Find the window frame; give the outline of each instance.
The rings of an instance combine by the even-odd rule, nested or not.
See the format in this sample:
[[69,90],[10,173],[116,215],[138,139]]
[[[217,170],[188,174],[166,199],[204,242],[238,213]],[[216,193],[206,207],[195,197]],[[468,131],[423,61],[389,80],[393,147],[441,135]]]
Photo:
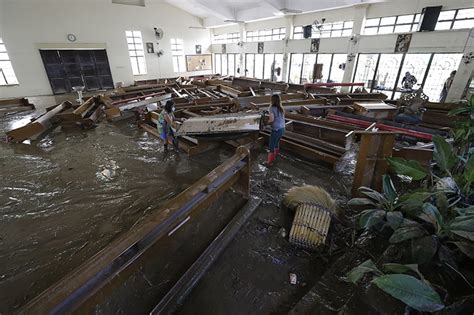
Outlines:
[[170,38],[171,51],[173,70],[174,73],[179,73],[186,72],[186,65],[184,51],[184,40],[180,38]]
[[[457,18],[459,13],[459,11],[465,10],[474,9],[474,7],[470,8],[462,8],[446,10],[440,11],[442,12],[455,11],[455,13],[452,19],[439,19],[438,17],[437,24],[441,22],[443,23],[450,22],[450,25],[449,30],[458,29],[470,29],[468,28],[454,28],[455,23],[458,21],[474,21],[474,17],[470,18]],[[440,30],[439,28],[438,31]]]
[[[8,66],[4,68],[0,66],[0,75],[5,84],[4,84],[0,82],[0,86],[12,86],[19,85],[19,82],[15,72],[5,43],[1,37],[0,38],[0,47],[3,46],[3,48],[0,52],[2,54],[6,57],[3,60],[0,56],[0,63],[4,63]],[[4,70],[8,70],[6,69],[10,70],[11,74],[7,76]],[[11,77],[14,78],[10,81],[7,77]]]
[[[125,32],[129,57],[132,69],[132,75],[134,76],[147,75],[147,70],[143,39],[141,31],[130,30]],[[138,73],[134,73],[133,63],[136,62],[137,69]],[[140,65],[139,58],[143,58],[143,63],[144,64]],[[130,49],[130,45],[134,45],[134,49]],[[140,46],[141,49],[137,49],[137,46]],[[134,35],[139,32],[138,36]],[[131,36],[127,34],[131,32]],[[132,41],[131,43],[129,42],[130,38]],[[139,38],[140,42],[136,40]]]
[[[417,31],[417,28],[421,17],[421,13],[414,13],[412,14],[407,14],[392,16],[384,16],[366,19],[366,24],[368,20],[369,21],[378,20],[377,25],[364,26],[364,35],[380,35],[396,33],[409,33]],[[399,18],[402,17],[408,16],[413,15],[411,22],[399,22]],[[395,31],[398,26],[406,26],[410,24],[410,31]],[[382,19],[395,18],[394,23],[382,24]],[[390,32],[385,32],[381,33],[380,30],[382,28],[388,28],[388,26],[392,28]],[[372,34],[368,34],[367,31],[368,29],[377,30]]]
[[[345,20],[343,21],[337,21],[323,24],[324,30],[320,32],[312,32],[311,38],[331,38],[350,37],[352,34],[353,25],[354,21],[352,20]],[[295,26],[293,29],[293,39],[304,39],[303,30],[304,26]],[[340,31],[340,35],[333,35],[333,33]],[[345,25],[350,23],[352,25],[349,27]],[[343,25],[340,29],[337,25]],[[329,34],[329,36],[322,35],[324,34]]]

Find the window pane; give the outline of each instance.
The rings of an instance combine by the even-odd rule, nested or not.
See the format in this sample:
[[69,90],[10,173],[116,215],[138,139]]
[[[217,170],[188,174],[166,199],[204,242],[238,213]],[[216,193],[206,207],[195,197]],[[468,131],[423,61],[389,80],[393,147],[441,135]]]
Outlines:
[[184,56],[179,56],[178,58],[179,68],[180,72],[184,72],[186,71],[186,67],[185,58]]
[[232,76],[236,75],[235,74],[235,55],[233,54],[229,54],[228,57],[228,74]]
[[[406,54],[404,62],[402,68],[398,85],[397,90],[408,88],[411,86],[410,82],[405,83],[403,79],[409,71],[409,77],[413,84],[412,88],[417,89],[422,82],[424,77],[431,54]],[[411,79],[411,76],[414,76],[414,80]]]
[[471,9],[464,9],[458,10],[458,12],[456,16],[456,19],[473,18],[474,18],[474,8],[469,8]]
[[345,29],[344,31],[343,29],[342,36],[351,36],[352,32],[352,29]]
[[342,29],[343,27],[343,22],[336,22],[338,23],[333,23],[332,26],[332,30],[338,29]]
[[412,31],[411,30],[411,25],[398,25],[396,26],[395,27],[395,33],[408,32]]
[[316,62],[316,54],[304,54],[303,65],[303,70],[302,74],[301,81],[302,84],[306,83],[310,83],[314,81],[312,80],[314,65]]
[[379,22],[380,19],[378,18],[374,18],[372,19],[367,19],[366,21],[366,25],[365,25],[366,27],[371,26],[378,26]]
[[1,44],[0,45],[0,52],[6,52],[6,50],[5,45]]
[[215,72],[218,74],[220,74],[222,70],[221,65],[222,65],[221,62],[221,54],[216,54],[215,57]]
[[331,59],[332,55],[330,54],[318,54],[317,59],[317,63],[319,64],[323,64],[322,75],[321,83],[322,82],[327,82],[329,78],[330,68],[331,63]]
[[283,54],[275,54],[275,64],[274,69],[276,69],[280,68],[280,74],[279,74],[276,72],[274,72],[274,79],[277,81],[283,81],[282,73],[283,61]]
[[0,54],[0,60],[9,60],[9,57],[7,53],[5,52],[1,53]]
[[416,13],[414,22],[417,23],[420,21],[421,14],[417,14]]
[[474,19],[470,19],[472,20],[467,20],[455,21],[453,25],[453,29],[474,28]]
[[389,34],[393,33],[394,29],[394,26],[382,26],[384,27],[380,27],[378,33],[381,34]]
[[463,54],[435,54],[431,65],[429,71],[427,79],[423,88],[424,93],[429,96],[431,101],[438,101],[444,84],[446,80],[449,76],[452,71],[457,70]]
[[255,57],[255,73],[254,77],[260,79],[264,78],[263,77],[263,71],[264,61],[263,59],[264,55],[262,54],[256,54]]
[[272,66],[274,59],[274,54],[265,54],[264,57],[264,70],[263,79],[271,79]]
[[397,24],[408,23],[412,23],[414,18],[414,15],[401,15],[403,16],[398,16],[397,23]]
[[451,10],[449,11],[444,11],[440,12],[440,14],[438,18],[438,21],[445,20],[450,20],[454,19],[455,14],[455,10]]
[[394,16],[392,17],[385,17],[381,18],[380,25],[391,25],[395,24],[396,17]]
[[346,54],[334,54],[333,57],[332,65],[330,74],[330,78],[329,78],[331,82],[341,83],[343,80],[344,71],[343,64],[345,64],[346,60]]
[[348,28],[352,29],[353,27],[353,21],[347,21],[345,22],[344,23],[344,28]]
[[333,30],[331,33],[331,37],[341,37],[342,35],[342,30]]
[[246,66],[244,76],[253,77],[254,77],[254,64],[255,58],[254,54],[246,54]]
[[291,60],[290,65],[289,78],[288,82],[291,83],[296,84],[300,84],[300,78],[302,66],[303,58],[303,54],[291,54]]
[[437,22],[435,29],[436,30],[449,30],[451,27],[452,22]]
[[222,68],[222,72],[221,74],[223,75],[227,75],[228,73],[227,55],[226,54],[222,54],[221,58]]
[[138,75],[140,74],[138,68],[138,63],[136,58],[135,57],[131,57],[130,60],[131,61],[132,73],[134,75]]
[[402,54],[381,54],[378,69],[376,76],[377,85],[377,89],[384,90],[393,90],[395,86],[395,83],[402,57]]
[[376,64],[378,58],[378,54],[359,54],[356,73],[354,77],[354,82],[361,82],[365,84],[365,87],[370,89],[369,81],[373,80]]
[[366,28],[364,32],[365,35],[373,35],[377,34],[378,28],[376,27],[369,27],[371,28]]
[[139,73],[142,74],[146,74],[147,70],[146,72],[146,65],[145,58],[143,57],[137,57],[137,60],[139,69]]

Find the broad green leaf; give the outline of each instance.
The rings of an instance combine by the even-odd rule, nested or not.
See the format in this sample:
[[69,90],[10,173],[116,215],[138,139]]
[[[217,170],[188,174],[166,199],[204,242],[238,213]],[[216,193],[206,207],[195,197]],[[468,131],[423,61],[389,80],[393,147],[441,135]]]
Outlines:
[[416,214],[416,212],[421,212],[421,208],[423,204],[432,194],[432,193],[424,191],[418,191],[420,192],[415,192],[407,194],[402,195],[399,199],[399,203],[398,204],[401,209],[408,213],[411,213]]
[[374,209],[376,210],[366,210],[362,212],[359,220],[359,224],[360,228],[365,229],[367,229],[371,227],[380,222],[382,222],[385,216],[385,212],[384,210],[380,210]]
[[407,160],[402,158],[394,157],[390,157],[386,158],[389,164],[394,170],[397,174],[411,177],[414,180],[420,180],[425,178],[429,173],[420,165],[418,161],[414,160]]
[[461,107],[453,109],[448,112],[448,115],[452,116],[460,114],[465,112],[469,112],[470,111],[469,108],[464,107]]
[[465,242],[454,242],[455,245],[467,256],[472,259],[474,259],[474,245],[473,243]]
[[456,212],[460,215],[465,215],[474,214],[474,206],[469,206],[471,207],[463,208],[455,208]]
[[365,198],[352,198],[348,203],[349,206],[364,206],[369,205],[376,206],[376,205],[371,199]]
[[410,275],[398,274],[390,274],[375,278],[372,282],[379,288],[393,297],[403,302],[409,306],[419,311],[432,312],[443,309],[444,305],[440,297],[437,292],[433,290],[430,286]]
[[472,216],[467,216],[466,218],[460,217],[458,217],[450,223],[449,228],[451,230],[460,230],[470,232],[474,232],[474,217]]
[[361,279],[362,279],[365,274],[369,272],[372,272],[377,275],[381,275],[383,274],[375,265],[372,260],[369,259],[358,266],[352,269],[347,275],[347,279],[351,282],[355,284]]
[[470,182],[474,182],[474,155],[471,155],[464,167],[464,172],[463,174],[466,181]]
[[382,182],[383,180],[383,192],[386,199],[387,199],[389,203],[393,204],[398,196],[395,188],[391,179],[389,175],[385,174],[383,177]]
[[360,192],[375,201],[376,201],[377,204],[382,205],[386,204],[387,202],[386,198],[380,193],[370,188],[362,186],[359,189]]
[[472,232],[460,230],[450,230],[450,232],[462,237],[469,240],[474,242],[474,233]]
[[386,213],[386,217],[387,225],[388,225],[394,230],[395,230],[400,227],[400,226],[403,221],[403,214],[399,211],[392,211]]
[[419,264],[423,264],[431,261],[437,251],[438,247],[438,242],[435,236],[431,235],[421,237],[412,239],[411,244],[411,250],[412,262]]
[[423,275],[421,273],[418,268],[418,264],[405,264],[391,263],[387,263],[383,265],[383,269],[385,272],[394,273],[399,273],[397,274],[403,273],[407,273],[412,272],[416,274],[422,279],[424,279]]
[[436,207],[430,203],[424,203],[422,207],[422,213],[419,217],[424,220],[430,223],[435,227],[436,227],[437,231],[440,231],[444,225],[443,218]]
[[438,209],[442,216],[446,216],[448,214],[449,210],[449,203],[446,195],[442,192],[438,191],[437,193],[436,191],[436,205]]
[[415,238],[417,238],[425,235],[426,231],[420,226],[410,226],[408,227],[401,227],[396,230],[395,231],[392,235],[389,240],[390,243],[397,243]]
[[445,172],[449,173],[451,169],[454,165],[456,161],[456,158],[453,152],[451,145],[447,143],[445,139],[438,135],[434,135],[432,139],[434,146],[434,158],[440,168]]

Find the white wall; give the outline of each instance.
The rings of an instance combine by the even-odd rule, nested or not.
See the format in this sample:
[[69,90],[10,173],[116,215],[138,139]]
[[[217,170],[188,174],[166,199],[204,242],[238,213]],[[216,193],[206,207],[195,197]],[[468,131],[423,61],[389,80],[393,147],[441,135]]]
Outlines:
[[[0,98],[22,96],[45,95],[52,93],[49,82],[38,49],[42,47],[57,48],[87,48],[102,47],[106,48],[114,82],[122,81],[129,85],[135,80],[163,77],[171,77],[179,75],[173,72],[170,49],[170,38],[176,37],[184,39],[185,54],[195,54],[195,44],[202,45],[202,53],[210,53],[210,31],[206,29],[190,29],[189,26],[202,26],[202,20],[163,2],[147,2],[145,7],[115,4],[108,0],[0,0],[0,35],[5,43],[19,82],[19,86],[0,87]],[[165,37],[159,43],[159,48],[164,50],[165,54],[159,58],[156,54],[146,54],[147,75],[133,76],[129,59],[125,34],[125,30],[138,30],[142,32],[143,42],[154,42],[157,49],[153,27],[164,28]],[[75,34],[77,38],[76,43],[69,43],[65,37],[70,33]],[[186,74],[200,74],[204,72],[183,73]]]

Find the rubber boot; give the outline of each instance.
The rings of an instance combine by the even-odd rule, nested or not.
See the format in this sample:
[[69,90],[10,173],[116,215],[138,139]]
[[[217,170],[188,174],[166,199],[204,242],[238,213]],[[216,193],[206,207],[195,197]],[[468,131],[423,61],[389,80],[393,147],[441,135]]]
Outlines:
[[267,160],[265,164],[268,167],[272,166],[273,162],[275,159],[275,153],[269,152],[267,156]]
[[275,155],[274,158],[276,159],[279,154],[280,150],[279,148],[275,148],[274,155]]

